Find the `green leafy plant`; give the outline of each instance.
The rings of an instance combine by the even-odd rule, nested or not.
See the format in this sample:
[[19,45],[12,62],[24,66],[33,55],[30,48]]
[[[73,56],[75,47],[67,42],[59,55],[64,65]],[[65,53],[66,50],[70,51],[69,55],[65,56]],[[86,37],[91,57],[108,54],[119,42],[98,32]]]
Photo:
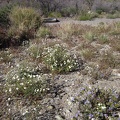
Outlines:
[[73,71],[77,69],[78,69],[79,65],[78,60],[77,62],[77,58],[74,58],[76,57],[70,55],[67,50],[59,45],[54,45],[56,46],[45,48],[45,52],[46,51],[43,55],[44,55],[43,59],[45,64],[46,64],[48,69],[50,69],[52,73],[63,73]]
[[22,62],[21,64],[17,64],[16,67],[9,71],[7,75],[6,76],[5,92],[10,96],[15,96],[17,97],[21,96],[29,98],[33,98],[35,99],[40,98],[40,99],[46,94],[49,89],[49,84],[47,82],[47,78],[42,75],[41,74],[37,72],[37,69],[34,64],[30,63],[32,64],[25,63],[27,62]]
[[79,18],[77,19],[85,21],[87,20],[91,20],[96,17],[97,17],[97,14],[90,11],[88,12],[83,12],[81,13]]
[[101,8],[97,8],[96,11],[96,13],[101,14],[104,12],[105,12],[105,10]]
[[[110,89],[106,90],[97,88],[82,88],[80,91],[80,93],[82,100],[80,100],[79,105],[79,110],[81,114],[81,116],[83,119],[84,120],[93,120],[91,119],[100,120],[109,120],[107,119],[117,120],[119,116],[118,113],[118,112],[120,108],[120,94],[118,93],[114,90]],[[75,119],[79,119],[79,116],[78,114],[78,118]]]
[[49,17],[53,17],[57,18],[62,17],[61,13],[59,12],[53,12],[49,13],[48,17],[49,15]]

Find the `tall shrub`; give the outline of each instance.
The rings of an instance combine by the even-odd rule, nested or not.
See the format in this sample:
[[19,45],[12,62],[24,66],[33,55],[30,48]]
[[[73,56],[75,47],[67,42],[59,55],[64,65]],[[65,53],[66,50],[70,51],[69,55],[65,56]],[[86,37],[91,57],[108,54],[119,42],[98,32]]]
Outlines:
[[11,43],[14,45],[17,45],[15,44],[19,45],[23,42],[21,41],[29,40],[29,39],[34,37],[36,29],[39,28],[40,24],[41,26],[41,18],[38,12],[36,11],[32,8],[28,7],[29,8],[25,7],[23,7],[17,6],[13,8],[9,17],[10,17],[11,27],[9,29],[8,34],[11,39]]

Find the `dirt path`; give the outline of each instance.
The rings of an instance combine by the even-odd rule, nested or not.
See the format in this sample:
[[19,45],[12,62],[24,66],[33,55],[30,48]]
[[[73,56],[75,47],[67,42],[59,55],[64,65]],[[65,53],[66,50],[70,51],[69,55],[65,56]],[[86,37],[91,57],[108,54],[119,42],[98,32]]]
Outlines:
[[95,26],[99,25],[99,23],[111,24],[111,23],[120,21],[120,18],[113,19],[101,18],[97,18],[91,21],[87,20],[88,21],[80,21],[68,18],[61,18],[57,20],[60,20],[60,22],[52,23],[46,23],[49,25],[53,25],[60,24],[64,23],[69,22],[76,24],[88,25]]

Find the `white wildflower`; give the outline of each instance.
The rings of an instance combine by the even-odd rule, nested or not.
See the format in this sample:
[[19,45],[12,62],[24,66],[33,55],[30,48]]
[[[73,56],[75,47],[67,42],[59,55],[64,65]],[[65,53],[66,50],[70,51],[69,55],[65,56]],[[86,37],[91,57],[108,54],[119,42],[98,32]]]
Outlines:
[[8,102],[9,101],[12,99],[8,98]]
[[26,89],[26,87],[23,88]]
[[17,86],[16,90],[20,89],[18,88]]
[[23,84],[25,83],[20,83],[21,86],[25,85]]
[[101,106],[101,109],[104,109],[102,110],[106,109],[106,106]]
[[10,94],[12,90],[10,87],[9,90]]

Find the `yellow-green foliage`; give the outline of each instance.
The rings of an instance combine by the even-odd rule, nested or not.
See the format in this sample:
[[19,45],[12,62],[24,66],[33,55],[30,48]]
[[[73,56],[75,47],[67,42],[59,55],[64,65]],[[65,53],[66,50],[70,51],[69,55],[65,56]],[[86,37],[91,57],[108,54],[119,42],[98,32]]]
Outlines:
[[10,17],[10,18],[12,25],[21,30],[25,30],[26,29],[27,30],[34,29],[40,26],[41,22],[41,18],[39,14],[32,8],[21,7],[17,6],[18,7],[14,7],[11,12]]
[[79,25],[71,23],[70,22],[66,22],[66,23],[60,25],[57,31],[57,36],[61,38],[62,39],[69,39],[73,36],[79,36],[81,34],[82,30],[83,30],[81,25],[77,26]]
[[36,35],[37,37],[46,38],[46,37],[51,35],[52,34],[49,28],[45,27],[40,27],[38,30]]

